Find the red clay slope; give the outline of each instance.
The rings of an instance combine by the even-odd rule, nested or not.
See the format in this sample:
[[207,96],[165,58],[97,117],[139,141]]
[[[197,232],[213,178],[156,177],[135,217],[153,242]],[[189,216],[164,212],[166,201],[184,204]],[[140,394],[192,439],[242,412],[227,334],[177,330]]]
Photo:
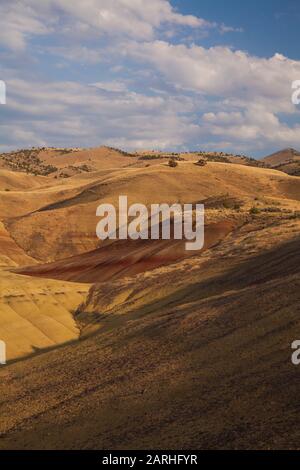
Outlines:
[[[86,283],[99,282],[133,275],[181,260],[188,257],[194,256],[200,254],[196,251],[185,251],[185,240],[118,240],[114,242],[103,242],[101,247],[95,250],[76,256],[70,258],[47,264],[24,268],[16,270],[15,272],[26,275]],[[225,221],[210,224],[205,227],[205,239],[204,250],[208,249],[222,241],[226,236],[234,230],[236,224],[232,221]]]

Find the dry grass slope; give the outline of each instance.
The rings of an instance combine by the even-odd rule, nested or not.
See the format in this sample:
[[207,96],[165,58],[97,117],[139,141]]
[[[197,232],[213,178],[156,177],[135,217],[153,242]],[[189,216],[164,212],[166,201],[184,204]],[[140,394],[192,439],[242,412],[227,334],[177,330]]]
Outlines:
[[[290,362],[291,342],[298,336],[300,303],[299,243],[300,179],[275,170],[228,163],[210,162],[205,167],[196,167],[191,156],[171,169],[164,160],[147,165],[142,160],[110,149],[78,150],[65,151],[45,150],[38,155],[44,163],[65,169],[65,165],[92,165],[95,169],[76,173],[68,178],[34,176],[0,169],[0,338],[7,342],[9,359],[19,359],[0,370],[0,449],[65,448],[103,449],[162,448],[177,449],[206,448],[299,448],[298,406],[298,372]],[[206,203],[206,245],[203,251],[186,256],[181,242],[118,242],[99,244],[95,234],[97,206],[102,202],[117,203],[120,194],[128,194],[129,202]]]

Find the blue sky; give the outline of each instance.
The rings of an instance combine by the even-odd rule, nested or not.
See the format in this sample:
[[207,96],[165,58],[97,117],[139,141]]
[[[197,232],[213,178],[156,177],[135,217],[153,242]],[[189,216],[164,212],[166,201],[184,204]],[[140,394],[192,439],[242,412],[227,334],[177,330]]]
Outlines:
[[249,1],[229,0],[173,0],[173,5],[181,11],[187,13],[191,11],[198,16],[203,17],[211,21],[223,22],[236,28],[243,27],[244,33],[240,35],[232,34],[228,34],[226,38],[222,37],[208,37],[206,45],[210,46],[227,42],[236,48],[246,50],[251,54],[263,57],[271,56],[278,52],[288,57],[298,60],[300,59],[299,34],[300,12],[300,6],[298,0],[253,0]]
[[300,6],[298,0],[256,0],[242,2],[235,0],[107,0],[2,0],[0,4],[0,79],[7,83],[7,105],[0,105],[0,150],[37,146],[88,146],[109,145],[126,149],[215,150],[246,154],[259,157],[288,146],[300,148],[300,107],[291,103],[291,82],[300,79],[300,53],[299,42]]

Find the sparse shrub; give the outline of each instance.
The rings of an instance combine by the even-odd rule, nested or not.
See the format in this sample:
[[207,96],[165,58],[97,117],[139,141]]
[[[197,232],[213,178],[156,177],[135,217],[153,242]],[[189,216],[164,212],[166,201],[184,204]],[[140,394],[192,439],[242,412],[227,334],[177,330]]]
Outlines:
[[282,209],[278,207],[267,207],[261,210],[264,212],[269,213],[275,213],[282,212]]
[[87,166],[89,165],[83,164],[78,167],[79,169],[79,170],[86,172],[90,172],[91,171],[90,167]]
[[174,159],[170,159],[168,164],[170,168],[171,167],[174,168],[178,166],[177,160],[176,162]]
[[254,206],[250,209],[249,213],[252,215],[255,215],[260,213],[260,209],[258,207]]
[[158,160],[162,158],[161,155],[144,155],[139,157],[139,160]]
[[231,209],[232,207],[231,201],[229,200],[224,200],[223,203],[223,208],[226,209]]
[[207,161],[203,159],[199,159],[197,163],[194,163],[198,166],[199,166],[203,167],[207,165]]
[[300,211],[295,211],[289,218],[292,220],[299,219],[300,219]]

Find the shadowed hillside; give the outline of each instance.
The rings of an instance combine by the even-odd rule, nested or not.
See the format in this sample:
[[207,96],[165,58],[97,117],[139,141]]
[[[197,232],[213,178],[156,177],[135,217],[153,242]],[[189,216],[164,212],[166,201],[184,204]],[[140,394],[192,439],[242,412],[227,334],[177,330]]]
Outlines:
[[[187,155],[172,169],[164,158],[149,164],[133,156],[112,150],[95,149],[89,156],[100,164],[96,169],[74,173],[68,177],[34,176],[18,171],[0,170],[0,338],[7,343],[8,365],[0,368],[0,449],[64,448],[115,449],[150,448],[298,448],[298,371],[291,363],[291,343],[298,338],[300,302],[299,252],[300,208],[300,179],[276,170],[210,160],[202,167]],[[100,242],[96,236],[96,209],[103,201],[118,206],[118,196],[127,194],[129,203],[140,202],[148,207],[154,203],[203,203],[205,207],[205,247],[200,252],[185,252],[184,241],[161,240],[113,241]],[[40,157],[47,164],[63,168],[69,157],[74,165],[84,165],[89,151],[74,149],[67,152],[44,150]]]
[[[10,367],[0,372],[2,380],[1,448],[93,448],[97,449],[164,448],[210,448],[297,448],[299,440],[298,413],[298,375],[290,360],[290,345],[299,330],[300,289],[299,266],[299,239],[279,246],[274,250],[242,262],[206,261],[206,265],[180,267],[181,275],[194,269],[194,282],[190,283],[188,274],[186,285],[171,296],[163,292],[163,285],[172,279],[172,272],[167,269],[144,286],[143,300],[138,308],[132,308],[128,314],[103,314],[101,289],[95,288],[87,302],[80,310],[102,322],[102,331],[78,343]],[[145,292],[155,291],[158,280],[160,294],[154,303]],[[137,278],[135,286],[142,282],[142,278]],[[40,401],[41,393],[47,400]]]

